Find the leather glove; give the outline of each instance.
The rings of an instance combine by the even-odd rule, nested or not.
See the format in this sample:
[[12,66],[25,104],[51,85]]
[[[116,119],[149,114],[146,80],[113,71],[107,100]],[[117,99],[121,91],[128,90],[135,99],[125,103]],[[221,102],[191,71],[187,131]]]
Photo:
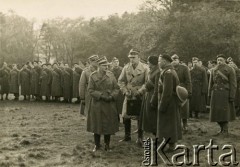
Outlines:
[[100,100],[107,101],[108,96],[104,94],[103,93],[100,97]]

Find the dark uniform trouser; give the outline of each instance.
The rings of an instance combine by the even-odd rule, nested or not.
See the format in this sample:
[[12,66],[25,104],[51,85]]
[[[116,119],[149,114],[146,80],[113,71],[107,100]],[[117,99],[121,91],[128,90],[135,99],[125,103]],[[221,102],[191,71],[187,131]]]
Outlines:
[[[99,147],[100,145],[100,139],[101,135],[97,134],[94,133],[94,139],[95,145]],[[110,135],[104,135],[104,143],[109,145],[110,141]]]
[[228,122],[226,121],[224,122],[218,122],[218,123],[221,128],[221,132],[224,132],[222,131],[227,132],[228,132]]
[[[123,122],[125,127],[125,139],[131,139],[131,119],[129,118],[123,118]],[[142,138],[143,134],[143,132],[141,128],[140,121],[138,120],[137,124],[138,122],[138,138]]]

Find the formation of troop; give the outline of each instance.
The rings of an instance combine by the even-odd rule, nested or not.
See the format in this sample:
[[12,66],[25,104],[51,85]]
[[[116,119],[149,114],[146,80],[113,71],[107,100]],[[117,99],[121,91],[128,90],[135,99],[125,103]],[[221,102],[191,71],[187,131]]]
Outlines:
[[188,121],[189,117],[194,117],[199,120],[199,113],[207,112],[207,106],[210,106],[210,121],[218,123],[220,130],[215,135],[228,135],[228,122],[234,120],[239,112],[239,90],[240,76],[239,70],[231,58],[227,58],[222,54],[217,55],[216,60],[208,61],[208,67],[204,67],[199,59],[195,56],[187,65],[181,62],[179,56],[175,54],[171,56],[165,54],[158,56],[149,56],[145,64],[141,59],[141,53],[137,50],[131,49],[128,55],[129,61],[123,68],[119,66],[119,62],[117,58],[113,59],[112,63],[109,63],[106,57],[99,58],[96,54],[88,58],[90,66],[83,70],[80,80],[80,98],[81,102],[80,109],[87,117],[87,131],[93,133],[95,145],[93,151],[94,153],[101,148],[100,137],[104,135],[105,150],[110,150],[110,137],[119,130],[119,117],[123,117],[124,131],[124,137],[118,142],[126,142],[131,140],[131,124],[132,120],[137,120],[137,145],[142,146],[144,132],[151,133],[160,140],[169,139],[167,151],[172,152],[175,148],[176,142],[181,139],[183,134],[188,132]]
[[208,61],[208,67],[203,66],[202,62],[197,57],[193,57],[191,62],[184,64],[176,54],[171,56],[164,54],[157,56],[149,56],[146,63],[141,60],[141,53],[135,49],[131,49],[128,55],[129,61],[124,67],[119,67],[119,61],[115,56],[110,64],[106,57],[100,57],[97,55],[93,55],[88,58],[89,65],[82,70],[76,63],[72,69],[66,64],[42,64],[38,62],[28,63],[23,66],[21,70],[18,69],[16,64],[13,64],[11,71],[5,62],[0,71],[1,85],[1,100],[4,93],[8,99],[8,93],[13,93],[17,100],[19,95],[19,85],[21,88],[21,93],[25,99],[31,97],[37,100],[46,97],[46,100],[58,100],[62,96],[66,102],[70,102],[72,98],[77,98],[80,103],[80,113],[87,116],[87,131],[94,134],[94,145],[93,153],[101,149],[101,135],[104,135],[104,148],[107,152],[110,148],[110,137],[119,131],[119,123],[122,116],[124,127],[124,137],[118,142],[126,142],[131,140],[131,124],[133,120],[137,120],[137,145],[142,146],[144,132],[151,133],[160,140],[166,139],[170,139],[167,151],[174,151],[176,142],[181,139],[183,134],[188,132],[188,120],[191,116],[199,120],[199,113],[206,113],[210,108],[209,117],[211,122],[217,122],[220,130],[215,134],[220,135],[228,135],[228,123],[234,120],[239,113],[240,101],[240,71],[231,58],[227,58],[222,54],[217,55],[216,60]]
[[38,100],[53,101],[60,101],[60,97],[64,98],[63,102],[72,102],[72,98],[77,98],[78,103],[80,98],[79,95],[79,81],[82,71],[78,64],[74,64],[74,68],[70,68],[68,64],[60,63],[48,64],[44,64],[40,61],[36,61],[32,62],[28,62],[22,66],[22,69],[18,68],[17,64],[13,64],[10,66],[4,61],[3,66],[0,70],[1,99],[2,100],[9,100],[8,93],[14,94],[14,99],[18,100],[20,94],[24,96],[24,100],[35,100],[40,101]]

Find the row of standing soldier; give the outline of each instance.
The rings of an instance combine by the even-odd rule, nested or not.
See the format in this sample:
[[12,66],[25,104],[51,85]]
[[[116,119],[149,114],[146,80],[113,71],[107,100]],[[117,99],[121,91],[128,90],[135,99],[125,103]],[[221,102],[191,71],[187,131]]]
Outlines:
[[24,100],[31,98],[37,100],[41,100],[44,95],[49,102],[51,96],[51,100],[58,101],[63,96],[65,102],[71,102],[72,98],[77,98],[79,102],[79,80],[81,75],[82,69],[75,63],[73,70],[66,64],[60,64],[54,63],[53,65],[49,64],[45,64],[41,65],[39,62],[35,61],[33,63],[29,63],[24,64],[20,70],[18,69],[16,64],[13,64],[11,70],[8,66],[4,61],[3,67],[0,70],[1,100],[4,99],[3,95],[6,94],[5,99],[8,100],[8,94],[10,93],[14,94],[16,100],[18,100],[20,92],[24,96]]
[[[235,96],[236,93],[239,94],[236,81],[239,80],[239,71],[234,63],[226,64],[226,59],[223,54],[217,56],[216,66],[208,70],[201,66],[198,58],[194,57],[192,60],[194,68],[190,69],[186,66],[181,64],[177,55],[170,57],[168,55],[152,56],[148,57],[148,65],[140,62],[139,51],[135,50],[130,50],[128,57],[130,62],[122,68],[118,66],[119,60],[115,59],[116,65],[111,69],[113,73],[107,70],[108,63],[106,58],[100,58],[96,55],[89,57],[90,66],[83,71],[79,83],[81,103],[81,111],[87,115],[87,131],[94,133],[95,146],[93,151],[100,149],[100,134],[104,135],[105,150],[109,150],[110,136],[118,131],[118,127],[119,113],[123,118],[125,137],[118,142],[131,141],[131,120],[134,119],[138,121],[138,138],[136,143],[142,146],[143,132],[150,132],[160,139],[170,139],[168,150],[173,151],[176,142],[182,138],[182,131],[187,132],[187,121],[193,110],[197,119],[199,112],[206,111],[206,107],[207,99],[210,99],[210,121],[219,123],[220,129],[219,134],[228,134],[228,122],[234,120],[236,115],[234,108],[234,101],[239,103],[239,95]],[[188,92],[184,105],[180,105],[178,94],[176,91],[177,86],[185,87]],[[130,115],[128,110],[130,105],[136,105],[131,108],[138,108],[141,104],[141,110],[139,115]],[[135,100],[134,104],[128,103]],[[115,84],[118,80],[118,85]]]

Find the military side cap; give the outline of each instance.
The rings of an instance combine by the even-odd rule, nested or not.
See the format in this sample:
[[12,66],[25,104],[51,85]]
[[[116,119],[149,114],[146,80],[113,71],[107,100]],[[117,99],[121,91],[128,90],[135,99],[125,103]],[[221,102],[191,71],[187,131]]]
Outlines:
[[170,58],[173,60],[179,59],[179,56],[176,54],[175,54]]
[[99,59],[99,56],[97,55],[93,55],[89,57],[88,60],[91,61],[95,61]]
[[226,56],[222,54],[220,54],[216,56],[218,57],[216,58],[222,58],[226,59]]
[[109,65],[110,64],[105,56],[102,57],[96,60],[97,61],[99,65]]
[[197,61],[195,60],[199,61],[200,60],[196,57],[194,57],[193,56],[192,61]]
[[131,49],[128,56],[129,58],[133,58],[137,56],[135,55],[139,55],[140,52],[139,51],[135,49]]
[[186,103],[188,96],[188,90],[187,92],[186,88],[183,87],[178,85],[176,88],[176,92],[178,97],[182,104],[182,106]]
[[158,56],[170,62],[172,62],[172,60],[170,56],[166,54],[165,54]]

